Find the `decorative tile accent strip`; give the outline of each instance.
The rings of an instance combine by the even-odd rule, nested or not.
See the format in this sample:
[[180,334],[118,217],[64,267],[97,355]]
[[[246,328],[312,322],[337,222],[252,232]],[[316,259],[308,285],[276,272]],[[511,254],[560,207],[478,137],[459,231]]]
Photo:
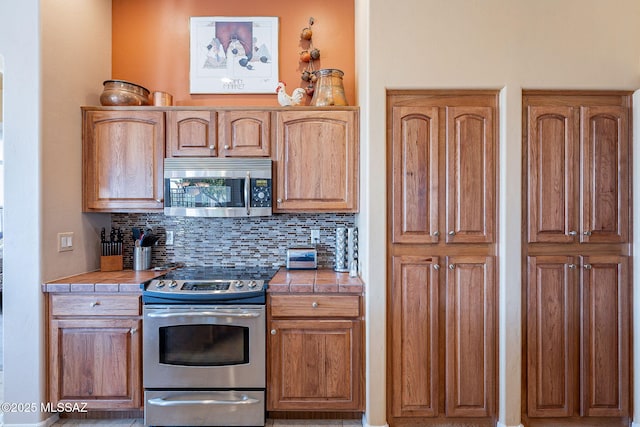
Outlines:
[[[161,237],[157,245],[153,247],[152,266],[159,266],[172,262],[182,262],[187,266],[232,265],[264,266],[285,265],[286,250],[291,247],[310,246],[310,229],[320,229],[320,243],[317,247],[318,255],[318,267],[333,268],[335,263],[335,239],[337,227],[355,227],[355,214],[338,214],[320,213],[318,214],[278,214],[268,217],[232,218],[202,218],[166,216],[162,214],[111,214],[112,227],[120,227],[124,233],[124,269],[132,268],[133,239],[131,229],[135,227],[151,228],[154,234]],[[174,231],[174,245],[166,246],[166,230]]]

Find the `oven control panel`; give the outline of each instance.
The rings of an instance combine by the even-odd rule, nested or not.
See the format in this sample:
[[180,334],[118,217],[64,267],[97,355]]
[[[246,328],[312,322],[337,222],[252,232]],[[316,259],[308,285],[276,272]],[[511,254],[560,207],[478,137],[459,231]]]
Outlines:
[[264,289],[264,280],[185,280],[155,279],[150,282],[145,292],[180,294],[203,295],[239,295],[245,293],[261,292]]

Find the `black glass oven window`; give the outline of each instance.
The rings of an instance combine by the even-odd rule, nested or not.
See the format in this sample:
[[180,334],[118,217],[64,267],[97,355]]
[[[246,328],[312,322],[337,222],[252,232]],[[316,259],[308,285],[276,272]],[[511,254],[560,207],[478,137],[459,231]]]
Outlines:
[[193,208],[197,207],[245,207],[244,192],[245,178],[165,178],[165,207],[172,207]]
[[221,325],[197,324],[199,325],[185,325],[161,327],[159,335],[160,357],[160,362],[164,364],[188,366],[222,366],[244,364],[249,363],[249,327]]

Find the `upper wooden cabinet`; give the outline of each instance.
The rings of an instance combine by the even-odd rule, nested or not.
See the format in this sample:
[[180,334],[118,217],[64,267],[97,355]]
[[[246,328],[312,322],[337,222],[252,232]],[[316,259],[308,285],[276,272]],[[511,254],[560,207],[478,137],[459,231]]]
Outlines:
[[163,111],[135,110],[122,111],[110,110],[91,110],[83,109],[83,212],[133,212],[160,211],[163,207],[163,165],[165,140],[164,135],[164,115]]
[[228,157],[269,157],[271,153],[270,132],[270,120],[271,112],[267,110],[210,110],[171,110],[167,112],[167,157],[209,157],[213,156]]
[[491,243],[495,241],[495,161],[496,129],[494,117],[496,113],[495,96],[488,96],[483,100],[460,98],[441,99],[436,97],[411,99],[397,102],[391,109],[393,143],[391,157],[393,164],[392,174],[394,223],[392,233],[394,243],[437,243],[442,239],[447,243]]
[[277,178],[274,212],[297,211],[358,212],[359,152],[358,125],[358,110],[354,108],[331,109],[323,110],[295,110],[279,111],[275,113],[276,133],[276,177]]
[[218,152],[217,145],[216,112],[209,110],[176,110],[167,112],[167,134],[166,139],[167,157],[177,157],[188,156],[201,157],[216,156]]
[[[526,142],[527,166],[528,242],[561,243],[625,243],[629,238],[629,108],[618,101],[618,105],[602,105],[602,101],[559,96],[525,97]],[[608,97],[604,102],[611,102]]]

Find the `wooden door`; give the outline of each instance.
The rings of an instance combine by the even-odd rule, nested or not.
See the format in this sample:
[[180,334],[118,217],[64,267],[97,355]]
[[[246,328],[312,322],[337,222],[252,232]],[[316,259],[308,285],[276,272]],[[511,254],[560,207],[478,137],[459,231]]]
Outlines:
[[439,238],[438,221],[439,177],[439,124],[437,107],[399,107],[393,107],[393,143],[391,149],[392,171],[391,183],[392,187],[393,215],[392,243],[437,243]]
[[52,319],[50,325],[50,397],[53,403],[75,403],[86,402],[89,409],[141,409],[141,369],[140,364],[141,354],[140,343],[141,319],[78,319],[68,320]]
[[360,375],[361,333],[359,320],[329,320],[315,319],[313,320],[273,320],[270,324],[272,334],[269,339],[270,368],[268,395],[268,410],[355,410],[361,410],[360,395]]
[[218,125],[219,137],[218,139],[220,147],[219,152],[221,157],[269,157],[271,154],[271,145],[270,141],[271,135],[270,117],[271,113],[266,111],[238,110],[236,111],[221,111],[218,115]]
[[628,260],[627,256],[606,255],[582,257],[581,358],[581,394],[582,398],[581,415],[599,417],[620,417],[629,415],[630,379],[629,363],[630,351],[630,311],[631,307],[628,271]]
[[583,161],[582,212],[582,226],[581,241],[596,243],[623,243],[628,241],[629,215],[629,161],[627,108],[618,106],[586,106],[581,108]]
[[301,111],[276,112],[277,138],[277,167],[276,204],[273,211],[299,211],[358,212],[358,157],[359,156],[357,111],[349,110],[327,111]]
[[217,155],[216,137],[216,111],[198,110],[191,111],[177,110],[167,112],[167,157],[183,157],[187,156],[200,157],[208,157]]
[[527,239],[529,243],[543,242],[552,243],[570,243],[578,240],[579,226],[579,129],[579,111],[572,106],[555,105],[551,106],[527,106],[527,129],[526,147],[527,161]]
[[578,277],[576,257],[563,255],[528,257],[527,273],[526,308],[527,315],[526,334],[527,413],[529,417],[572,417],[577,408],[576,396],[578,376],[578,330]]
[[83,211],[124,212],[141,212],[159,210],[163,209],[163,173],[164,145],[164,113],[160,111],[85,111],[83,141]]
[[492,107],[446,106],[446,212],[446,243],[494,243],[495,213],[495,143],[494,112]]
[[495,275],[494,256],[461,256],[446,257],[447,270],[445,288],[446,311],[445,320],[445,408],[447,417],[487,417],[493,414],[495,403],[495,338],[496,334]]
[[390,307],[390,331],[389,347],[393,394],[389,397],[392,402],[392,416],[397,417],[409,416],[434,417],[439,414],[439,324],[438,320],[439,304],[439,270],[438,257],[399,256],[392,259],[392,281]]

